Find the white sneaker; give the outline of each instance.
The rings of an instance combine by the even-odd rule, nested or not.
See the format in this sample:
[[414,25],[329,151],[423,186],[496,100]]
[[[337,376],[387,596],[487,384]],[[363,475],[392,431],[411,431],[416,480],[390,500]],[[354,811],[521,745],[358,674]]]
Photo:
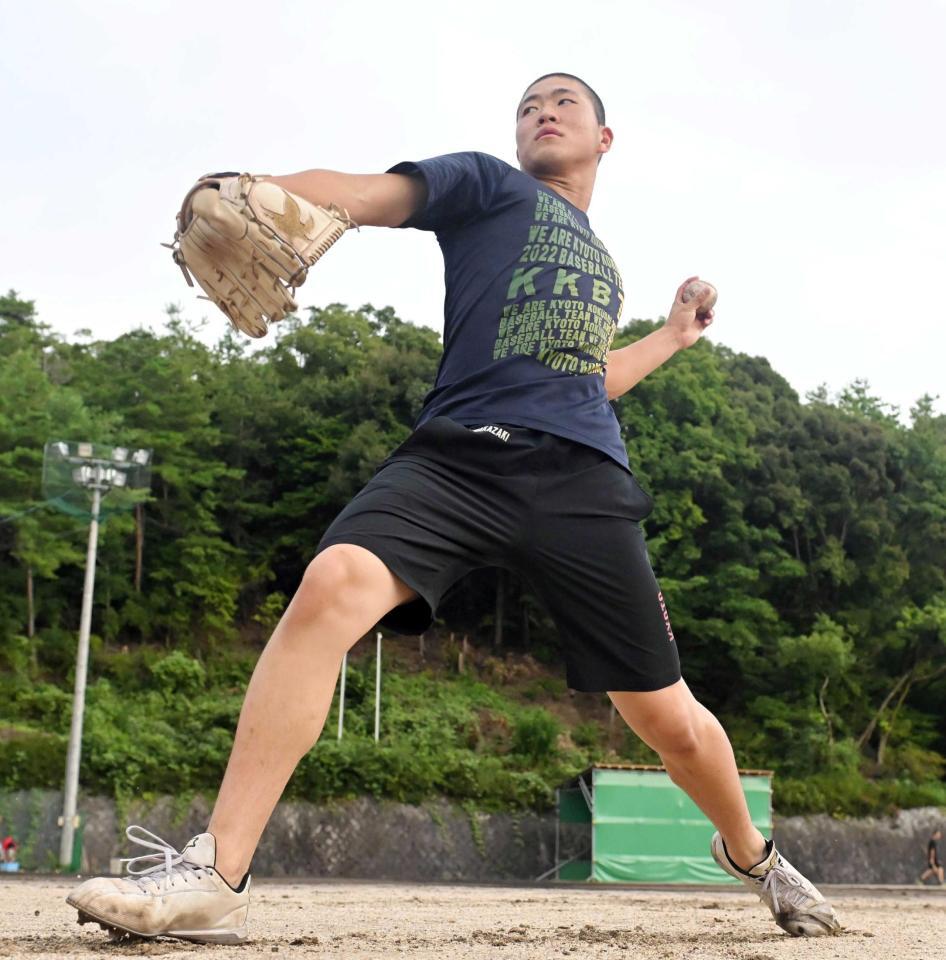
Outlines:
[[833,909],[816,887],[778,853],[770,840],[766,858],[747,872],[740,868],[730,859],[721,835],[717,832],[711,840],[711,852],[714,859],[725,872],[739,880],[747,887],[758,895],[769,908],[777,924],[794,937],[840,934],[841,926]]
[[[180,852],[147,830],[134,825],[125,830],[129,840],[159,852],[127,859],[129,878],[98,877],[85,881],[67,897],[67,903],[79,910],[78,923],[96,922],[119,939],[126,934],[149,938],[165,936],[205,943],[236,944],[244,942],[247,936],[246,924],[249,902],[250,876],[245,877],[238,890],[233,890],[215,870],[216,844],[213,834],[203,833],[193,838]],[[155,864],[144,869],[133,869],[146,864]],[[151,841],[132,832],[137,830]]]

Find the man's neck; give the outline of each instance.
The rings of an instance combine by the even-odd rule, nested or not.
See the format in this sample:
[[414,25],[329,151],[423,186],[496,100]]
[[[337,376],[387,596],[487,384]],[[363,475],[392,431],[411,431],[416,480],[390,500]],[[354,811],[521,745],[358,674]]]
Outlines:
[[597,170],[596,166],[588,170],[580,170],[570,174],[561,174],[551,173],[539,175],[531,174],[536,179],[545,184],[580,210],[587,212],[591,201]]

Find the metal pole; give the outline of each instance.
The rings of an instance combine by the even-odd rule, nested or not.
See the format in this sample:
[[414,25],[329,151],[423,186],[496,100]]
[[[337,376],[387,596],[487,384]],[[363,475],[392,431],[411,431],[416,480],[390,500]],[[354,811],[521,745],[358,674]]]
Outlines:
[[375,725],[374,736],[375,742],[379,742],[380,722],[381,673],[381,650],[382,636],[381,632],[377,632],[376,637],[377,644],[376,665],[375,715]]
[[60,866],[68,866],[72,863],[76,818],[76,811],[89,646],[92,607],[95,573],[99,519],[102,490],[98,483],[93,489],[92,506],[77,652],[74,697],[66,766],[60,857]]
[[554,856],[554,865],[553,870],[548,873],[554,872],[556,881],[560,879],[559,869],[560,849],[561,807],[561,789],[556,787],[555,796],[555,833]]
[[338,728],[337,739],[341,741],[343,734],[344,714],[347,666],[347,650],[343,655],[340,684],[338,723]]

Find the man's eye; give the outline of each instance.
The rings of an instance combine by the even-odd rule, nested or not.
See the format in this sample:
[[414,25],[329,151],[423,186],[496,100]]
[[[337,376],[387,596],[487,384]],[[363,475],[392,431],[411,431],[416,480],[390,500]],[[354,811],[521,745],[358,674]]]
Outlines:
[[572,99],[568,98],[563,98],[558,101],[559,105],[566,102],[575,104],[577,102]]
[[523,109],[522,115],[524,116],[526,115],[532,110],[536,109],[536,107],[532,106],[527,106],[527,107]]

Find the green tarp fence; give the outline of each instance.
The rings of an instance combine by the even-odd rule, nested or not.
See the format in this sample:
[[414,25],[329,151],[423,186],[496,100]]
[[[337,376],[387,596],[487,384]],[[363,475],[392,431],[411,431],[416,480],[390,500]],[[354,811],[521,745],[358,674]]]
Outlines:
[[[715,828],[663,769],[594,767],[558,792],[559,829],[586,822],[589,834],[588,853],[558,867],[558,879],[587,879],[603,882],[620,882],[716,884],[736,882],[717,867],[708,850]],[[771,831],[771,774],[766,771],[748,771],[739,773],[753,823],[768,836]]]

